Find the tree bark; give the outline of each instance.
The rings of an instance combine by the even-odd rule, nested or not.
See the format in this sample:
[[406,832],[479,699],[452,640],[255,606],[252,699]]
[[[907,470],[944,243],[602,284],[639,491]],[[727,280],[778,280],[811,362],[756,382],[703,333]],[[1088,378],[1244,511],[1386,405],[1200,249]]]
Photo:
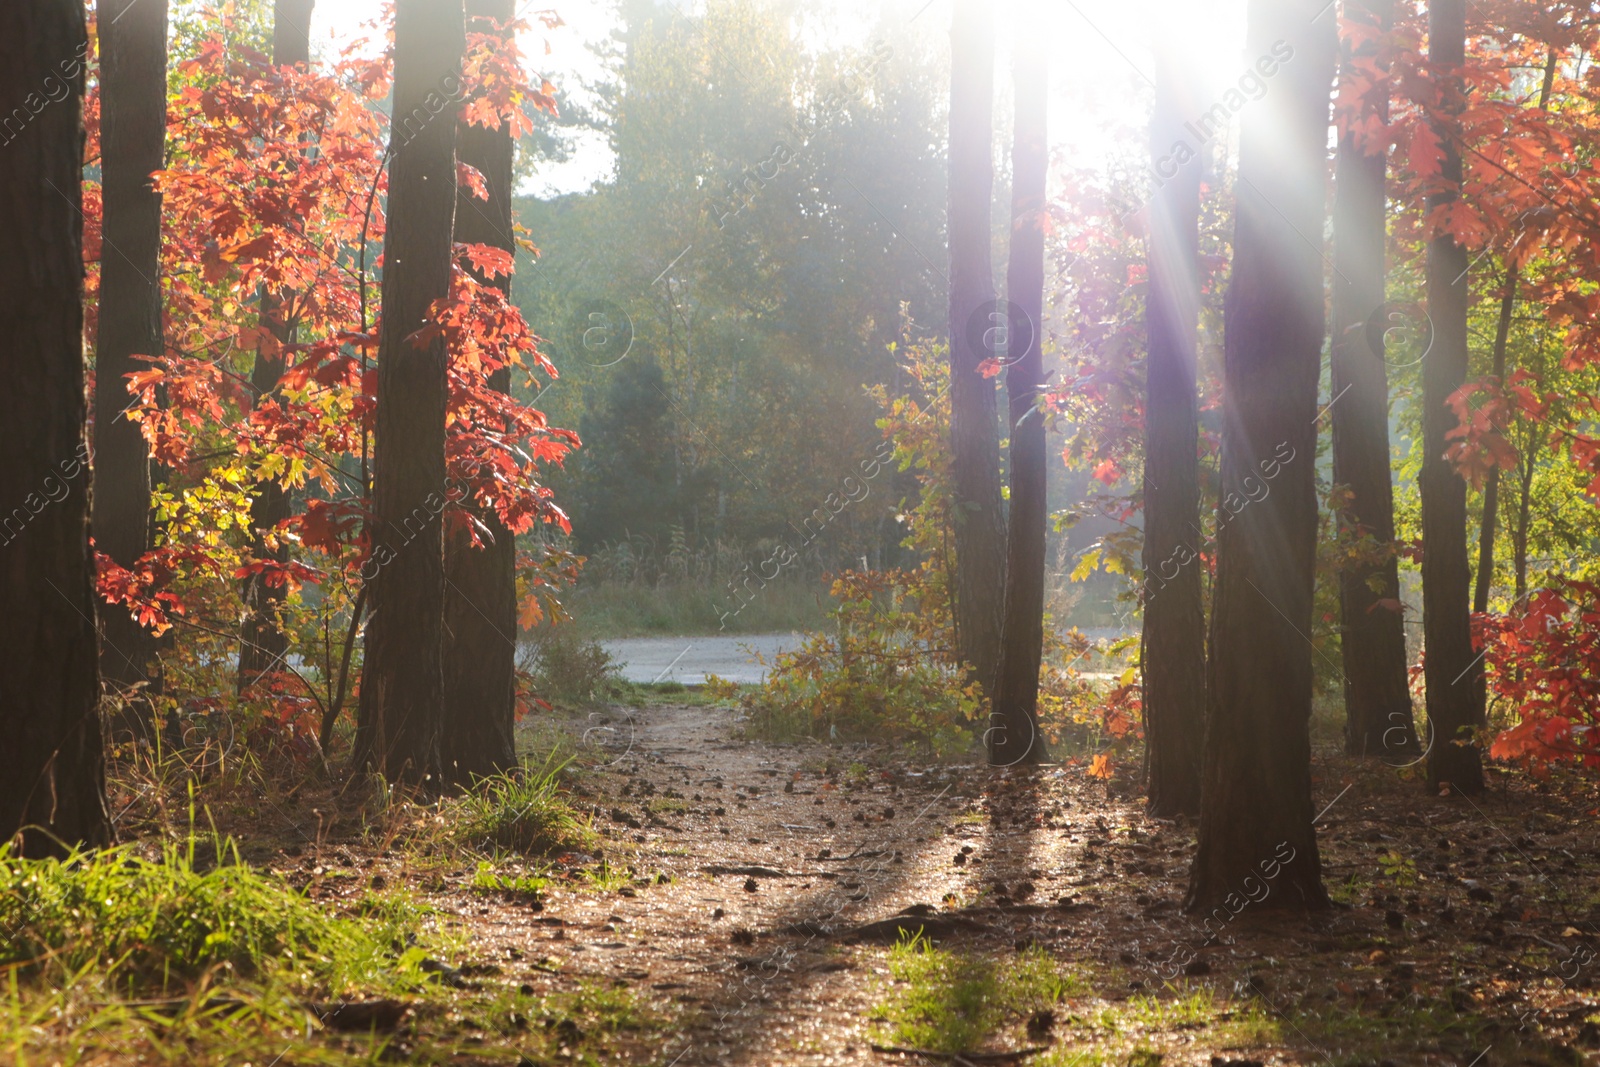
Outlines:
[[[268,583],[260,574],[245,578],[241,594],[247,611],[242,633],[237,685],[241,692],[264,673],[280,669],[289,647],[288,635],[282,631],[278,612],[285,595],[285,586]],[[275,0],[273,62],[280,67],[308,67],[310,57],[310,21],[314,0]],[[292,515],[291,495],[276,481],[261,482],[251,508],[254,534],[252,549],[253,558],[284,564],[288,559],[288,546],[284,542],[270,547],[264,534]],[[281,345],[296,341],[296,325],[285,316],[294,294],[263,291],[260,300],[261,323]],[[285,357],[258,351],[250,380],[255,403],[273,394],[285,368]]]
[[[1468,735],[1483,723],[1483,712],[1476,699],[1481,660],[1474,654],[1470,626],[1470,574],[1467,549],[1466,483],[1446,458],[1447,434],[1457,423],[1446,399],[1465,383],[1468,366],[1469,261],[1466,251],[1446,231],[1430,240],[1427,264],[1428,312],[1432,322],[1433,346],[1423,364],[1423,420],[1424,454],[1419,480],[1422,516],[1426,702],[1430,731],[1427,786],[1476,794],[1483,788],[1480,752]],[[1434,0],[1430,3],[1429,62],[1446,94],[1440,105],[1447,115],[1460,110],[1463,91],[1458,71],[1464,60],[1465,0]],[[1427,196],[1430,216],[1454,202],[1460,191],[1463,166],[1449,118],[1440,122],[1439,136],[1444,149],[1443,176],[1449,187]]]
[[105,804],[95,618],[94,565],[89,543],[89,483],[83,338],[82,177],[84,134],[82,112],[88,45],[84,6],[76,0],[11,0],[0,8],[0,38],[19,44],[0,68],[0,99],[18,102],[33,114],[19,127],[8,120],[0,134],[0,319],[6,387],[0,395],[0,537],[0,735],[0,840],[22,831],[20,848],[25,856],[60,854],[64,847],[105,845],[112,837]]
[[[100,0],[96,8],[100,55],[102,226],[103,239],[95,364],[93,535],[96,549],[123,567],[130,567],[153,546],[150,452],[139,425],[126,416],[131,401],[125,376],[146,366],[132,357],[164,355],[160,277],[161,198],[149,176],[165,165],[167,0]],[[145,692],[160,690],[155,663],[156,639],[122,606],[108,606],[101,614],[101,672],[106,685],[124,693],[141,686]]]
[[276,66],[310,66],[310,26],[315,0],[274,0],[273,61]]
[[1151,131],[1152,164],[1161,183],[1149,203],[1144,502],[1142,677],[1147,744],[1148,808],[1152,815],[1167,817],[1199,814],[1205,706],[1205,625],[1200,562],[1196,364],[1199,304],[1199,222],[1201,159],[1174,149],[1189,142],[1183,124],[1201,109],[1185,59],[1187,42],[1170,41],[1161,33],[1157,54],[1160,58]]
[[[446,780],[463,783],[510,768],[517,763],[514,744],[517,617],[516,596],[516,540],[491,509],[476,508],[473,513],[488,531],[482,548],[473,548],[464,530],[446,535],[446,587],[444,629],[445,726],[440,743]],[[514,146],[509,126],[494,129],[463,124],[457,129],[459,159],[482,172],[490,198],[484,202],[465,187],[458,191],[455,239],[458,243],[490,245],[514,254],[512,195]],[[466,10],[476,32],[491,33],[515,19],[514,0],[467,0]],[[489,384],[500,392],[510,392],[509,368],[495,372]],[[510,277],[491,280],[510,296]]]
[[991,257],[990,203],[993,191],[991,146],[994,50],[993,12],[986,0],[956,0],[952,31],[952,48],[948,202],[951,430],[956,552],[955,599],[957,639],[960,656],[987,693],[993,694],[999,657],[1006,545],[1005,516],[1001,499],[997,399],[994,380],[980,375],[979,364],[994,354],[983,342],[1006,317],[995,309]]
[[1007,280],[1009,326],[1006,375],[1010,428],[1010,515],[1007,530],[1003,626],[987,747],[992,766],[1041,761],[1048,750],[1038,730],[1036,711],[1042,653],[1047,510],[1047,463],[1045,422],[1037,406],[1043,378],[1042,345],[1043,333],[1044,229],[1047,201],[1048,147],[1047,143],[1048,55],[1040,36],[1021,39],[1014,58],[1015,118],[1010,246]]
[[447,398],[447,351],[442,338],[422,343],[412,337],[425,323],[433,303],[449,295],[456,186],[454,106],[440,101],[459,87],[464,38],[462,0],[397,0],[394,34],[395,78],[379,346],[371,559],[364,573],[371,590],[356,738],[356,763],[393,779],[437,786],[443,706],[442,627],[445,591],[441,516],[446,507],[445,414]]
[[[1333,481],[1350,490],[1350,508],[1339,516],[1341,524],[1387,546],[1394,541],[1393,497],[1388,426],[1389,406],[1382,332],[1367,329],[1368,322],[1385,313],[1386,159],[1381,147],[1363,146],[1353,134],[1345,133],[1337,146],[1333,226],[1334,258],[1331,350]],[[1414,758],[1418,750],[1408,678],[1403,619],[1399,604],[1398,559],[1392,554],[1380,565],[1349,565],[1340,571],[1341,644],[1346,715],[1346,749],[1349,754]],[[1393,0],[1371,0],[1364,4],[1346,2],[1346,19],[1364,7],[1372,24],[1386,30],[1392,22]],[[1370,49],[1346,51],[1341,78],[1359,82],[1355,61]],[[1372,106],[1387,121],[1387,96]]]
[[1317,17],[1324,0],[1250,0],[1247,55],[1277,57],[1272,93],[1242,117],[1232,277],[1226,295],[1222,491],[1207,692],[1207,719],[1198,846],[1186,907],[1197,913],[1227,907],[1253,883],[1269,886],[1259,907],[1326,908],[1313,823],[1309,733],[1313,678],[1310,635],[1318,509],[1314,480],[1318,381],[1324,328],[1322,247],[1329,96],[1335,62],[1334,19]]

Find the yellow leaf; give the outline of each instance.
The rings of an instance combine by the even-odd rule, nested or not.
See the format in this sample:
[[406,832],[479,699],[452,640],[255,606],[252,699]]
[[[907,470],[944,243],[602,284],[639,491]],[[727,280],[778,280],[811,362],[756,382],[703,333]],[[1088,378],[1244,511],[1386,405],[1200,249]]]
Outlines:
[[1074,568],[1070,575],[1070,580],[1076,582],[1084,580],[1092,574],[1098,565],[1101,553],[1098,548],[1085,553]]

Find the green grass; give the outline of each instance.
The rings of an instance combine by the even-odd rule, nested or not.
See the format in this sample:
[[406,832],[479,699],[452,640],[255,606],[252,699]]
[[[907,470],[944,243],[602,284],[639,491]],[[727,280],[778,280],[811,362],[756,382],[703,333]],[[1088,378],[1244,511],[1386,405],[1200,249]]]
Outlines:
[[951,1054],[976,1050],[1004,1019],[997,968],[988,960],[936,948],[919,936],[891,948],[889,965],[892,978],[902,986],[872,1012],[872,1017],[887,1025],[893,1044]]
[[1033,947],[1006,960],[936,948],[920,935],[903,940],[889,950],[888,963],[893,982],[886,997],[873,1009],[872,1018],[887,1028],[890,1044],[953,1054],[978,1050],[1001,1032],[1012,1028],[1030,1013],[1049,1009],[1064,999],[1087,994],[1091,988],[1085,978],[1065,968],[1044,950]]
[[506,850],[529,856],[547,856],[569,851],[598,851],[599,840],[588,819],[579,816],[566,801],[561,790],[561,773],[568,764],[548,761],[539,769],[528,767],[514,773],[499,775],[477,782],[472,789],[454,802],[449,817],[456,840],[485,851]]
[[470,887],[476,892],[485,894],[538,899],[551,884],[551,880],[544,876],[520,872],[504,873],[496,870],[494,865],[487,861],[480,861],[473,877]]
[[1113,1033],[1159,1031],[1208,1025],[1220,1010],[1210,989],[1198,988],[1174,996],[1136,995],[1123,1004],[1104,1009],[1094,1018],[1098,1027]]
[[600,864],[586,868],[582,872],[584,878],[591,888],[600,891],[615,891],[631,884],[634,876],[633,871],[629,868],[602,860]]
[[185,844],[166,844],[158,858],[145,858],[129,846],[47,860],[23,860],[0,848],[0,963],[30,974],[73,975],[96,973],[125,992],[145,994],[181,988],[206,976],[220,974],[304,993],[340,994],[355,988],[404,988],[420,980],[412,954],[401,950],[417,931],[410,915],[380,910],[357,922],[306,899],[280,877],[243,864],[230,841],[190,837]]
[[[244,864],[228,839],[191,837],[147,855],[130,845],[53,860],[23,860],[0,847],[0,1060],[20,1067],[53,1064],[93,1067],[138,1063],[215,1067],[251,1062],[352,1067],[400,1058],[421,1065],[534,1062],[585,1065],[624,1062],[664,1041],[673,1019],[624,989],[585,983],[537,996],[518,978],[490,967],[465,985],[443,983],[430,958],[463,965],[467,942],[439,930],[430,909],[402,890],[366,894],[353,908],[306,896],[277,874]],[[387,1004],[400,1022],[343,1032],[319,1017],[362,1002]],[[473,887],[526,892],[543,888],[536,876],[481,869]]]

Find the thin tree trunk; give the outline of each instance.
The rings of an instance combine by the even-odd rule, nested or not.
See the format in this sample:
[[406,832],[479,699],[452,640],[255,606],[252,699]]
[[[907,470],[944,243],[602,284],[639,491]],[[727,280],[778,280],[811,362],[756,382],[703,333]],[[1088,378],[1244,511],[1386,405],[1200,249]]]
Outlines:
[[[1494,549],[1497,521],[1500,468],[1495,466],[1490,469],[1485,490],[1479,542],[1479,557],[1474,595],[1474,612],[1483,613],[1488,612],[1488,601],[1493,579]],[[1515,307],[1519,275],[1516,266],[1508,265],[1494,348],[1492,373],[1497,385],[1504,385],[1510,328]],[[1540,112],[1548,109],[1559,58],[1558,52],[1553,48],[1548,52],[1538,105]],[[1480,689],[1484,684],[1484,676],[1480,671]]]
[[[1428,784],[1431,790],[1452,789],[1475,795],[1483,786],[1480,751],[1467,735],[1484,721],[1476,696],[1481,662],[1474,652],[1470,627],[1470,575],[1466,542],[1466,483],[1446,458],[1447,434],[1457,424],[1446,399],[1465,383],[1468,366],[1469,265],[1467,252],[1446,232],[1430,240],[1427,267],[1428,307],[1433,329],[1433,346],[1422,366],[1424,453],[1419,480],[1422,514],[1426,700],[1430,729]],[[1429,62],[1447,93],[1441,105],[1448,112],[1460,110],[1462,86],[1458,71],[1464,60],[1465,0],[1434,0],[1430,3]],[[1448,121],[1438,132],[1444,148],[1443,176],[1452,187],[1428,196],[1427,207],[1430,216],[1457,200],[1463,169],[1453,130]]]
[[[165,165],[167,0],[100,0],[96,8],[100,53],[102,224],[103,239],[95,364],[93,535],[96,549],[123,567],[132,566],[153,544],[150,452],[139,425],[126,416],[130,401],[125,376],[146,366],[132,357],[164,354],[159,276],[161,198],[149,176]],[[122,694],[141,686],[146,693],[160,690],[155,663],[156,639],[123,607],[108,606],[101,614],[101,673],[106,684]]]
[[1046,745],[1038,730],[1036,710],[1042,652],[1047,511],[1047,464],[1045,422],[1037,406],[1042,379],[1044,243],[1048,164],[1047,130],[1048,56],[1042,38],[1035,36],[1021,40],[1015,54],[1015,120],[1010,247],[1007,280],[1009,330],[1006,378],[1009,408],[1011,509],[1007,532],[1003,627],[990,727],[985,736],[991,765],[1037,762],[1046,756]]
[[[241,593],[247,611],[242,632],[237,684],[241,693],[261,674],[280,669],[290,643],[280,624],[279,613],[286,587],[269,583],[259,574],[245,579]],[[276,66],[308,67],[310,56],[310,22],[314,0],[274,0],[274,62]],[[261,483],[252,505],[252,528],[256,531],[251,551],[254,558],[284,564],[288,559],[287,543],[269,546],[263,534],[291,516],[292,501],[289,493],[276,480]],[[296,341],[296,325],[286,318],[286,308],[292,304],[294,294],[263,291],[260,300],[261,322],[281,346]],[[286,364],[282,353],[269,354],[258,350],[251,377],[253,400],[257,403],[274,393]]]
[[443,703],[442,630],[445,591],[441,516],[447,504],[445,425],[448,355],[442,338],[419,344],[412,336],[424,325],[433,303],[449,295],[456,191],[455,108],[437,106],[441,96],[459,88],[464,38],[461,0],[397,0],[394,34],[395,76],[379,349],[374,473],[370,607],[356,737],[356,763],[396,780],[437,783]]
[[1516,525],[1513,535],[1515,605],[1519,611],[1526,609],[1528,590],[1528,537],[1531,520],[1531,484],[1536,472],[1535,459],[1540,446],[1538,434],[1531,434],[1522,456],[1523,467],[1520,482],[1520,495]]
[[996,388],[993,379],[981,376],[978,365],[995,353],[985,350],[984,340],[1006,317],[995,309],[991,261],[992,119],[994,49],[993,11],[987,0],[956,0],[952,32],[952,52],[948,198],[952,480],[956,503],[954,519],[956,543],[955,609],[958,649],[962,660],[988,693],[993,694],[998,664],[1003,603],[1006,534],[1001,492]]
[[0,397],[0,512],[0,735],[0,839],[9,839],[24,827],[20,848],[27,857],[61,853],[63,846],[108,844],[112,835],[105,804],[95,620],[94,567],[88,536],[90,481],[86,435],[81,188],[84,138],[82,111],[88,44],[84,7],[78,0],[10,0],[0,7],[0,39],[19,44],[0,67],[0,99],[22,103],[34,114],[25,125],[0,132],[0,330],[6,386]]
[[[1484,491],[1473,604],[1473,612],[1487,613],[1494,568],[1494,543],[1496,533],[1500,468],[1496,465],[1490,469]],[[1515,267],[1508,266],[1493,351],[1492,375],[1497,385],[1503,384],[1504,380],[1510,327],[1515,306],[1519,275]],[[1483,685],[1484,676],[1480,671],[1479,680]]]
[[1270,886],[1259,907],[1326,908],[1313,822],[1309,730],[1313,685],[1311,625],[1318,508],[1315,489],[1317,393],[1324,328],[1322,255],[1327,133],[1336,48],[1333,18],[1317,18],[1324,0],[1250,0],[1247,55],[1273,55],[1275,44],[1282,62],[1273,79],[1273,107],[1244,113],[1240,148],[1232,277],[1226,295],[1222,491],[1207,692],[1207,719],[1198,846],[1186,906],[1195,913],[1223,908],[1256,885]]
[[1205,622],[1201,582],[1196,361],[1198,343],[1200,158],[1189,151],[1184,122],[1201,110],[1186,58],[1187,42],[1172,41],[1162,32],[1151,138],[1152,164],[1162,183],[1149,203],[1144,500],[1144,613],[1141,656],[1150,814],[1164,817],[1199,814],[1205,713]]
[[[446,587],[444,632],[445,725],[440,743],[446,780],[461,783],[515,766],[515,662],[518,628],[516,602],[516,540],[491,509],[475,509],[477,518],[489,532],[484,547],[475,549],[464,531],[446,535]],[[492,245],[514,254],[512,187],[514,145],[508,125],[495,129],[462,124],[457,131],[459,158],[483,173],[490,197],[484,202],[465,187],[458,191],[455,238],[458,243]],[[507,28],[515,16],[514,0],[467,0],[467,13],[476,32],[493,33],[497,25]],[[491,386],[508,393],[510,372],[505,367],[492,376]],[[510,296],[510,277],[493,280]]]
[[[1394,540],[1393,497],[1388,426],[1389,406],[1382,333],[1365,328],[1374,316],[1382,316],[1385,299],[1386,161],[1382,145],[1366,145],[1347,132],[1337,150],[1333,231],[1334,253],[1331,350],[1333,481],[1350,490],[1350,505],[1340,520],[1386,546]],[[1341,643],[1346,711],[1346,749],[1349,754],[1413,758],[1418,749],[1410,691],[1396,557],[1392,553],[1379,565],[1351,565],[1340,571]],[[1365,5],[1372,24],[1386,30],[1392,21],[1393,0],[1373,0]],[[1363,77],[1355,64],[1367,49],[1346,53],[1342,78],[1360,83]],[[1379,118],[1388,120],[1387,97],[1373,104]],[[1357,3],[1347,2],[1345,14],[1349,20]]]

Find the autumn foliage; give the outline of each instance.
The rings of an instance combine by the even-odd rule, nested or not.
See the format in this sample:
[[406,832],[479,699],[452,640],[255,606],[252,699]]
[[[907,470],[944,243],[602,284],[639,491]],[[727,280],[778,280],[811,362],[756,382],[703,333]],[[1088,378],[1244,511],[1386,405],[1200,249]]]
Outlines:
[[[335,64],[306,70],[274,66],[265,55],[228,45],[220,28],[175,70],[177,87],[169,99],[169,166],[154,178],[163,194],[164,351],[144,355],[147,368],[128,377],[129,404],[166,476],[156,495],[158,546],[131,568],[100,558],[101,596],[158,633],[177,625],[219,638],[232,637],[241,611],[236,583],[253,574],[300,597],[288,601],[281,625],[297,637],[290,655],[328,668],[316,683],[286,662],[246,695],[264,704],[266,717],[304,735],[319,712],[323,733],[348,695],[350,638],[334,634],[360,626],[362,584],[382,562],[368,538],[376,375],[378,289],[389,132],[380,105],[390,90],[390,55],[364,56],[356,46]],[[506,368],[525,391],[557,377],[536,333],[492,280],[512,273],[513,257],[487,245],[458,245],[450,293],[413,338],[419,345],[442,335],[450,351],[445,523],[480,534],[473,508],[490,509],[516,534],[543,523],[567,530],[569,522],[540,475],[580,444],[575,433],[550,426],[540,411],[489,385],[490,376]],[[527,132],[530,108],[555,111],[551,85],[528,82],[511,33],[471,33],[462,81],[462,106],[439,118]],[[519,581],[525,622],[561,610],[553,595],[575,575],[576,558],[554,552],[525,557]],[[262,533],[266,547],[290,546],[287,561],[252,554],[251,500],[267,483],[277,483],[298,501],[293,515]],[[249,375],[257,358],[283,366],[276,388],[257,397]],[[91,276],[102,249],[92,208],[99,204],[90,182],[86,250]],[[483,176],[463,165],[463,183],[484,198]]]

